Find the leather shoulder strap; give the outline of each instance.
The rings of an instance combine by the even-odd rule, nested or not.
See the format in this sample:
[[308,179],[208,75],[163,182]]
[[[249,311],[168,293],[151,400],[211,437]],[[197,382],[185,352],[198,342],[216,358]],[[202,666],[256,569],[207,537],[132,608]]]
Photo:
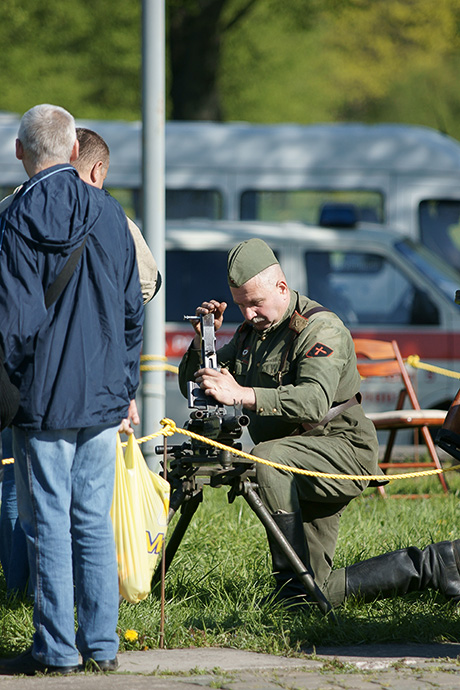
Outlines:
[[293,343],[303,330],[307,327],[308,323],[309,317],[318,312],[330,312],[330,310],[320,305],[313,307],[302,313],[300,310],[299,297],[297,300],[296,308],[289,322],[290,336],[287,341],[284,349],[279,371],[278,376],[279,384],[281,385],[282,378],[288,357],[290,353]]
[[87,237],[87,235],[82,243],[72,252],[60,273],[58,275],[53,283],[48,288],[45,294],[45,306],[47,310],[58,298],[60,296],[67,285],[76,267],[85,245]]

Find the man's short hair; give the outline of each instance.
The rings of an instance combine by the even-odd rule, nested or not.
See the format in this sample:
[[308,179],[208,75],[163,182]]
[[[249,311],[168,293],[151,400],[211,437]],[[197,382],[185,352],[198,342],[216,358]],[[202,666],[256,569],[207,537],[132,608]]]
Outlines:
[[91,169],[93,165],[99,161],[102,161],[104,170],[108,169],[110,161],[110,153],[108,145],[102,137],[92,130],[86,128],[78,127],[76,131],[78,140],[80,145],[78,158],[73,163],[74,167],[80,172],[85,172]]
[[18,134],[18,138],[22,145],[24,151],[35,166],[41,166],[48,163],[69,163],[72,152],[76,139],[76,131],[74,117],[64,109],[58,106],[47,104],[41,104],[29,109],[23,116],[20,123]]

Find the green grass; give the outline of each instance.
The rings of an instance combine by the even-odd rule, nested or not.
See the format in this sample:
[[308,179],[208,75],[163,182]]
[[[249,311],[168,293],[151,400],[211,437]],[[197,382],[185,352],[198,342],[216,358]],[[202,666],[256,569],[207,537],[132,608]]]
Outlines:
[[[337,620],[322,616],[316,609],[294,613],[274,605],[260,605],[261,599],[271,591],[270,561],[264,529],[241,497],[228,505],[225,489],[205,488],[205,497],[184,538],[166,578],[165,647],[184,647],[229,646],[240,649],[289,655],[314,646],[403,641],[408,642],[460,642],[460,610],[437,593],[429,591],[367,604],[352,599],[337,611]],[[432,498],[412,500],[380,499],[370,490],[352,502],[343,515],[334,566],[339,567],[391,550],[411,545],[422,547],[432,542],[460,538],[460,514],[459,510],[460,476],[453,472],[449,477],[452,493],[443,497],[438,478],[423,479],[424,491],[431,491]],[[146,600],[136,605],[123,602],[120,607],[119,630],[121,649],[158,648],[160,626],[160,598],[155,590]],[[26,601],[6,598],[4,579],[0,575],[0,656],[22,651],[30,644],[32,629],[32,605]],[[123,639],[127,629],[135,630],[139,637],[134,643]],[[412,493],[419,489],[413,481],[404,488]]]

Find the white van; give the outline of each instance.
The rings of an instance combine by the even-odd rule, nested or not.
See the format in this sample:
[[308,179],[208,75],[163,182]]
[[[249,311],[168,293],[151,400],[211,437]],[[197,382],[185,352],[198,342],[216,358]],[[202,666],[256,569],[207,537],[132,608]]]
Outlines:
[[[191,314],[202,301],[213,298],[228,302],[223,328],[217,334],[218,346],[229,339],[242,318],[239,310],[232,302],[226,279],[227,251],[241,240],[260,236],[274,249],[285,272],[290,287],[318,301],[338,314],[356,337],[398,341],[403,357],[419,355],[421,362],[460,372],[460,308],[454,301],[456,290],[460,288],[458,274],[422,246],[387,229],[377,231],[373,228],[331,229],[304,226],[296,223],[272,224],[223,221],[179,221],[167,223],[166,238],[166,350],[170,363],[178,363],[194,335],[191,326],[182,320],[185,314]],[[422,407],[448,409],[460,385],[458,379],[408,366]],[[391,379],[363,382],[364,407],[366,411],[378,411],[395,407],[400,385]],[[188,415],[188,410],[178,391],[176,374],[167,374],[167,415],[182,425]]]
[[[167,122],[166,127],[166,211],[168,219],[202,218],[255,220],[273,222],[298,221],[309,224],[336,224],[338,219],[324,218],[324,204],[352,203],[357,220],[393,227],[397,231],[418,240],[460,270],[460,142],[429,128],[394,124],[373,125],[347,124],[296,125],[290,124],[260,125],[241,123]],[[121,201],[130,217],[141,217],[141,122],[91,121],[77,123],[97,131],[105,138],[111,148],[111,164],[106,186]],[[0,114],[0,189],[5,194],[24,180],[24,170],[14,156],[14,144],[19,122],[17,117]]]

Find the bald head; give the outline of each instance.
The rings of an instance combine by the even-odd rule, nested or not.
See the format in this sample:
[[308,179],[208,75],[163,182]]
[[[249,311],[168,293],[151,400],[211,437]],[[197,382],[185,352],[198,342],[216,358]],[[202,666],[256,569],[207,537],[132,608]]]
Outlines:
[[277,285],[278,281],[282,281],[286,282],[286,278],[281,266],[277,263],[269,266],[255,275],[250,281],[252,284],[264,289],[269,289],[273,288]]

